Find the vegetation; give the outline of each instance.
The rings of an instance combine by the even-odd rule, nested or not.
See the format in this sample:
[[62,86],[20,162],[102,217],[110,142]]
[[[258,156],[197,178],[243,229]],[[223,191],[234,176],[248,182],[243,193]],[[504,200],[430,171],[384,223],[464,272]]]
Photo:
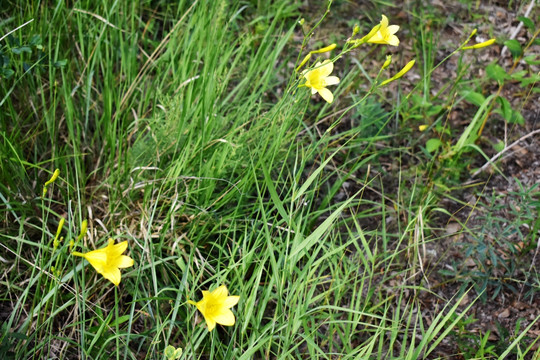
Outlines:
[[[479,15],[477,30],[468,26],[442,58],[436,31],[452,20],[416,1],[406,5],[406,16],[390,4],[374,2],[359,19],[347,18],[361,6],[338,0],[307,9],[302,1],[164,1],[80,1],[66,2],[8,1],[0,10],[0,320],[0,359],[327,359],[538,358],[538,315],[516,319],[515,327],[473,332],[477,306],[502,296],[518,298],[524,309],[534,307],[540,285],[537,262],[540,201],[538,185],[519,184],[514,192],[489,191],[492,177],[512,178],[500,162],[503,154],[515,149],[514,139],[532,139],[536,130],[528,131],[526,110],[535,105],[531,94],[538,94],[538,58],[530,53],[539,33],[533,16],[521,16],[528,42],[499,38]],[[475,57],[492,46],[509,48],[511,67]],[[443,82],[435,77],[450,62],[456,71]],[[467,113],[466,121],[455,127],[455,112]],[[463,7],[480,12],[475,1],[461,1]],[[519,93],[518,101],[504,93],[510,87]],[[499,136],[493,124],[504,124],[504,139]],[[482,77],[471,77],[471,68],[482,69]],[[507,10],[522,9],[528,4],[509,4]]]

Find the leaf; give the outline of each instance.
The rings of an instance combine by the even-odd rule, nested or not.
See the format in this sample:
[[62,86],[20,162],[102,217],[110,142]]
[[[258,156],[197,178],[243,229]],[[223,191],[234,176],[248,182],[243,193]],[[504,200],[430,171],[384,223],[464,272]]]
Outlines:
[[501,83],[507,78],[507,74],[505,70],[500,66],[496,64],[491,64],[486,67],[486,72],[488,76],[492,79],[497,81]]
[[475,105],[480,106],[481,106],[484,101],[485,101],[485,97],[480,93],[472,91],[468,91],[468,92],[461,93],[467,101]]
[[496,152],[501,152],[505,147],[504,142],[498,139],[497,138],[497,142],[492,144],[493,147]]
[[528,71],[526,70],[521,70],[523,71],[518,71],[511,74],[511,78],[514,80],[522,80],[528,73]]
[[525,121],[523,117],[519,111],[515,110],[513,110],[511,120],[509,120],[509,123],[514,124],[524,125],[525,123]]
[[14,75],[15,71],[11,69],[5,68],[0,68],[2,77],[6,78],[4,79],[8,79],[10,78]]
[[529,18],[522,16],[518,16],[518,20],[519,20],[532,32],[530,33],[534,33],[535,29],[535,26],[533,21]]
[[42,40],[41,35],[37,34],[35,35],[33,35],[29,42],[30,45],[35,46],[40,45],[42,44]]
[[527,64],[532,65],[540,65],[540,60],[535,60],[537,57],[537,55],[533,54],[534,55],[529,55],[523,58],[523,59]]
[[19,55],[23,53],[24,52],[31,54],[31,48],[27,46],[23,46],[21,47],[15,47],[10,50],[14,53],[14,54]]
[[513,58],[515,59],[519,57],[523,54],[523,51],[520,44],[517,40],[513,39],[512,40],[508,40],[504,42],[504,43],[512,54]]
[[438,138],[431,138],[433,139],[429,139],[426,143],[426,150],[430,153],[432,153],[438,149],[442,145],[442,141]]
[[169,345],[165,348],[164,353],[164,354],[167,359],[174,359],[175,350],[177,349],[171,345]]
[[454,152],[459,152],[463,150],[466,145],[474,143],[478,137],[477,132],[481,124],[484,114],[487,110],[488,105],[490,104],[495,95],[495,94],[489,96],[479,108],[471,122],[464,131],[453,148]]
[[62,59],[64,60],[61,60],[54,62],[53,66],[57,68],[59,68],[63,67],[67,64],[67,60],[66,59]]
[[426,115],[432,117],[430,116],[434,116],[440,113],[443,109],[444,108],[440,105],[436,105],[429,107],[426,111]]
[[170,345],[169,345],[165,348],[164,353],[165,357],[169,360],[173,360],[178,359],[181,357],[182,353],[182,348],[175,348],[174,346]]
[[510,121],[512,117],[512,108],[508,100],[501,96],[499,96],[496,100],[500,103],[501,109],[500,115],[505,119],[508,121]]

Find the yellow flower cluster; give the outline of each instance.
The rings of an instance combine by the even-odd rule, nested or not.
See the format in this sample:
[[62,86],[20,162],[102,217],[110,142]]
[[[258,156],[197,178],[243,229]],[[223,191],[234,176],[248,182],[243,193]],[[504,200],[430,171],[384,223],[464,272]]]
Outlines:
[[[336,76],[330,76],[333,70],[333,60],[326,60],[322,62],[317,62],[312,69],[303,71],[302,74],[305,79],[305,83],[301,85],[311,89],[312,94],[318,93],[326,102],[332,103],[334,99],[334,94],[326,87],[332,85],[336,85],[340,83],[340,79]],[[346,43],[351,45],[350,50],[366,43],[379,44],[384,44],[392,46],[399,46],[399,38],[395,35],[400,27],[397,25],[389,25],[389,19],[384,15],[382,15],[381,23],[371,29],[369,33],[360,39],[350,40]],[[391,78],[380,83],[379,86],[383,86],[401,77],[412,68],[415,62],[414,60],[408,63],[404,68]],[[297,71],[315,54],[331,51],[336,47],[336,43],[318,50],[311,51],[303,60],[297,68]],[[387,56],[387,58],[383,65],[381,70],[387,69],[391,62],[391,56]],[[359,32],[359,27],[355,26],[353,36]]]

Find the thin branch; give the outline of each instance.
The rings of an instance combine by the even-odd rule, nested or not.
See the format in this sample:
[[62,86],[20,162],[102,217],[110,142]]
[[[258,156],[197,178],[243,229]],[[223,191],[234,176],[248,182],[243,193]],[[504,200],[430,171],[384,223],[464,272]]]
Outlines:
[[0,42],[1,41],[6,37],[12,33],[16,31],[25,26],[35,20],[33,19],[30,20],[16,28],[12,30],[0,38]]
[[479,169],[472,174],[473,177],[478,175],[481,172],[485,170],[488,166],[493,164],[494,160],[495,161],[507,151],[518,144],[520,142],[536,134],[540,133],[540,129],[537,129],[525,135],[514,142],[510,145],[506,147],[501,151],[494,156],[485,164]]

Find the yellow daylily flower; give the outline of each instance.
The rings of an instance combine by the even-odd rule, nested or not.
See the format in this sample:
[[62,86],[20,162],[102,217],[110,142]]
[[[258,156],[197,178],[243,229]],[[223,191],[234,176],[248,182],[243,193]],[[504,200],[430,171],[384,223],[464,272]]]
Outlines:
[[316,63],[315,68],[311,70],[304,70],[303,74],[306,79],[306,83],[304,85],[312,89],[312,94],[319,93],[323,99],[329,103],[333,102],[334,97],[331,91],[325,88],[330,85],[335,85],[339,83],[340,79],[335,76],[329,76],[333,69],[333,64],[330,60],[326,60],[322,63]]
[[118,286],[121,280],[120,268],[126,268],[134,265],[134,260],[128,256],[122,254],[127,248],[128,244],[127,240],[114,245],[114,239],[109,239],[106,247],[86,253],[72,252],[72,255],[82,257],[89,261],[96,271],[115,285]]
[[195,303],[194,301],[188,300],[188,304],[195,305],[202,314],[207,324],[209,332],[215,328],[216,324],[220,324],[226,326],[233,326],[235,323],[235,318],[230,308],[237,304],[239,300],[240,296],[228,296],[227,286],[223,285],[211,292],[207,291],[202,291],[203,295],[203,299]]
[[397,25],[388,25],[388,18],[384,15],[382,15],[382,19],[381,21],[379,30],[371,37],[366,41],[370,43],[383,44],[387,44],[393,46],[399,46],[399,41],[398,37],[394,34],[401,28]]

